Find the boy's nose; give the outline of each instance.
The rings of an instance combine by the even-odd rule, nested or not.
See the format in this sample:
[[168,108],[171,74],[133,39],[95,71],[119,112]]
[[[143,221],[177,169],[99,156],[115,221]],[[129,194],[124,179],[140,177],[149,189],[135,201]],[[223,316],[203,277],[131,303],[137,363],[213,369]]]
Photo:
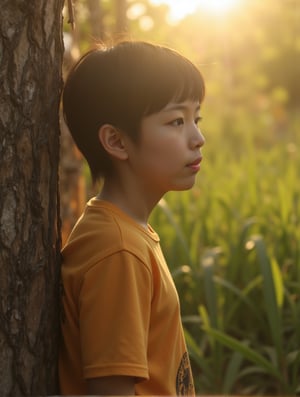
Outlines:
[[205,142],[205,138],[201,131],[198,127],[195,127],[193,133],[193,135],[191,139],[191,144],[193,148],[199,148],[203,146]]

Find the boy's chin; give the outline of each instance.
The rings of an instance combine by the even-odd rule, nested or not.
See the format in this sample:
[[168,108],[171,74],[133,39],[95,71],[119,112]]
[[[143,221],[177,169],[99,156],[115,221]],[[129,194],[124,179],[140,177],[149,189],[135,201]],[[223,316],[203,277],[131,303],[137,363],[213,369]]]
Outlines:
[[195,184],[195,181],[192,182],[188,184],[185,184],[181,186],[177,186],[177,187],[171,190],[175,191],[186,191],[192,189]]

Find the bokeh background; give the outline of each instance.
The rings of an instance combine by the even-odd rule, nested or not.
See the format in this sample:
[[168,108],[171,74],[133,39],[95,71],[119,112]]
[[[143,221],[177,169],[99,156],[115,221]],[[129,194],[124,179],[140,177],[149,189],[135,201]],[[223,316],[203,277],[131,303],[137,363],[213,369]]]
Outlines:
[[[64,11],[65,75],[79,56],[99,42],[112,42],[123,38],[149,41],[169,46],[181,52],[198,66],[205,78],[207,93],[202,109],[203,120],[201,128],[206,138],[202,167],[195,186],[190,192],[168,193],[151,215],[151,224],[160,234],[163,249],[179,292],[184,326],[193,367],[197,394],[282,395],[300,395],[300,177],[299,143],[300,139],[300,0],[294,0],[136,0],[75,0],[72,9],[66,4]],[[92,186],[87,166],[74,146],[67,130],[62,121],[62,139],[60,179],[62,224],[64,241],[89,198],[95,194],[96,188]]]

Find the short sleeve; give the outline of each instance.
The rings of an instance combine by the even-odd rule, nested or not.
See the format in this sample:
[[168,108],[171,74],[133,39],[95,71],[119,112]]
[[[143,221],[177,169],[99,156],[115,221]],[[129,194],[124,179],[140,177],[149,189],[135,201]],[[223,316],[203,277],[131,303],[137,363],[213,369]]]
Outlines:
[[152,277],[150,269],[131,253],[121,251],[110,256],[95,265],[85,274],[82,284],[79,300],[79,320],[82,363],[85,378],[118,375],[125,375],[143,379],[149,379],[147,357],[148,334],[150,319],[152,292]]

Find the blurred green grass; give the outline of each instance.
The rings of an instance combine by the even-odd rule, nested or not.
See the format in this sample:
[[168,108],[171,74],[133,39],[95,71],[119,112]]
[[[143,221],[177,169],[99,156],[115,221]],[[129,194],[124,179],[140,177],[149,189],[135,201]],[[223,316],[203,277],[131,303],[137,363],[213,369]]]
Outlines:
[[294,395],[300,393],[300,232],[299,224],[300,204],[300,186],[298,177],[300,168],[299,138],[295,132],[299,127],[296,118],[291,120],[286,133],[279,136],[269,129],[262,138],[260,124],[244,119],[245,132],[239,131],[238,140],[235,133],[242,128],[236,123],[227,123],[228,131],[213,129],[206,131],[207,142],[203,149],[204,159],[196,184],[191,191],[168,193],[151,216],[151,223],[161,236],[162,246],[180,295],[183,320],[194,370],[197,394],[209,393]]

